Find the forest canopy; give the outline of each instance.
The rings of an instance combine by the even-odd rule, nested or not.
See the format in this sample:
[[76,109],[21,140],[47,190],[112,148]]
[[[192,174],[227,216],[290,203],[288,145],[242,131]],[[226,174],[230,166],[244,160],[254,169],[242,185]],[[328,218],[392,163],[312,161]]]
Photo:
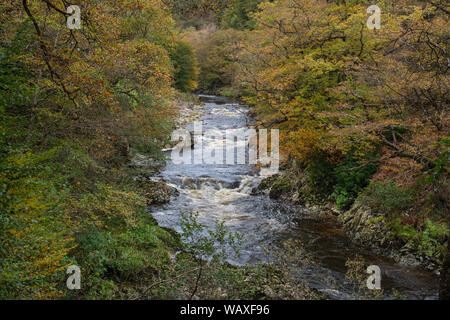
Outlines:
[[[450,77],[450,44],[449,3],[444,0],[379,0],[376,5],[381,9],[381,26],[374,29],[368,27],[370,1],[278,0],[108,0],[68,1],[46,0],[1,0],[0,9],[0,299],[90,298],[107,299],[137,296],[127,285],[139,286],[142,278],[154,280],[172,266],[171,254],[178,238],[159,226],[146,211],[149,188],[136,178],[144,174],[130,165],[131,157],[143,152],[156,161],[161,160],[177,115],[176,101],[179,97],[191,92],[223,95],[238,99],[248,105],[257,128],[280,129],[281,146],[286,177],[275,183],[283,193],[294,192],[296,201],[306,206],[333,206],[342,214],[361,204],[377,213],[394,240],[431,260],[448,266],[449,208],[448,188]],[[72,263],[83,267],[86,286],[79,292],[68,292],[65,287],[65,269]],[[81,29],[67,28],[69,4],[80,6]],[[156,297],[173,298],[168,292],[153,292]]]

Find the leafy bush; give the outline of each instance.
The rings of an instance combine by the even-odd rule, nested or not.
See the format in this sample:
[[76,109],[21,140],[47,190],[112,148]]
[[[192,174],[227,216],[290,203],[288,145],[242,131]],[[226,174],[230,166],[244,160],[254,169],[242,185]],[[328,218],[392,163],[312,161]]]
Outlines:
[[406,209],[411,206],[414,198],[410,190],[399,187],[392,181],[389,180],[385,181],[379,181],[371,183],[359,198],[361,202],[378,212],[383,213],[388,215],[392,215],[396,212]]
[[185,41],[179,41],[175,43],[173,51],[171,54],[171,58],[173,62],[175,69],[175,87],[180,90],[184,92],[190,91],[194,91],[197,87],[197,78],[198,74],[196,58],[190,44]]
[[377,170],[377,166],[374,162],[357,169],[352,168],[357,168],[360,164],[355,161],[350,161],[336,167],[334,171],[336,184],[334,186],[332,196],[337,202],[338,209],[343,210],[349,209],[359,194],[369,183],[372,176]]
[[144,212],[135,216],[137,222],[135,226],[111,230],[100,229],[93,225],[78,236],[77,241],[79,245],[73,252],[83,271],[84,283],[85,290],[80,294],[89,297],[98,297],[111,298],[114,291],[121,282],[137,280],[141,277],[150,278],[171,263],[170,254],[179,244],[168,232],[153,224],[152,219],[145,219]]
[[415,249],[418,253],[428,257],[432,257],[438,260],[442,259],[445,251],[445,245],[450,234],[450,229],[445,223],[435,222],[430,220],[426,220],[424,225],[418,228],[403,224],[400,218],[393,218],[389,224],[389,229],[391,230],[394,237],[409,245],[410,247]]
[[315,160],[310,162],[310,163],[305,170],[308,175],[308,188],[309,188],[307,197],[311,200],[315,202],[320,201],[327,198],[332,193],[333,187],[335,184],[334,167],[331,163],[326,160],[325,156],[316,156]]
[[[349,209],[359,194],[368,184],[373,174],[377,171],[377,167],[375,163],[369,163],[368,165],[360,167],[360,162],[355,160],[350,156],[341,164],[336,165],[328,161],[326,154],[316,155],[314,160],[305,168],[308,175],[308,193],[307,197],[314,202],[320,202],[326,199],[330,196],[336,201],[339,209],[344,210]],[[366,154],[365,161],[372,159],[372,156]]]
[[418,247],[419,251],[430,257],[438,255],[442,258],[442,255],[444,251],[444,246],[446,241],[448,242],[450,231],[449,226],[443,223],[436,223],[430,220],[426,220],[425,229],[422,234],[421,241]]

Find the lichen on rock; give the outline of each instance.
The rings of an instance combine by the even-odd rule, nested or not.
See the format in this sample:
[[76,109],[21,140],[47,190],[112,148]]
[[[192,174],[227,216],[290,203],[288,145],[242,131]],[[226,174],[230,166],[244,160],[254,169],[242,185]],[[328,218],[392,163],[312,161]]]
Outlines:
[[353,241],[361,245],[368,247],[372,247],[387,246],[391,240],[390,232],[385,227],[384,217],[374,212],[369,208],[357,202],[353,206],[351,209],[341,214],[338,218],[339,221],[348,235],[350,235]]
[[147,205],[155,205],[169,203],[171,199],[171,196],[177,193],[176,189],[172,188],[162,181],[156,181],[150,180],[144,183],[146,184],[145,188],[145,196],[147,200]]

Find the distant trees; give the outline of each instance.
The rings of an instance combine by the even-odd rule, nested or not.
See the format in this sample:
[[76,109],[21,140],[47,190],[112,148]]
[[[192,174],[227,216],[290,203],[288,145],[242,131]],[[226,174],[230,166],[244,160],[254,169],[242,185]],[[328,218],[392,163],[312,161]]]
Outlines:
[[188,30],[184,33],[185,37],[191,41],[194,45],[199,68],[198,91],[217,93],[219,89],[224,88],[231,87],[234,83],[235,78],[238,72],[238,66],[235,64],[240,41],[245,37],[244,33],[231,29],[217,31],[213,28],[206,28],[200,31]]
[[234,0],[230,6],[226,9],[224,11],[221,21],[222,26],[225,28],[232,28],[240,30],[249,29],[253,29],[253,22],[251,14],[256,11],[259,3],[263,2],[263,0]]
[[175,43],[171,53],[171,58],[174,64],[175,70],[175,87],[182,91],[194,91],[197,87],[197,80],[198,74],[197,61],[191,45],[185,41],[179,41]]

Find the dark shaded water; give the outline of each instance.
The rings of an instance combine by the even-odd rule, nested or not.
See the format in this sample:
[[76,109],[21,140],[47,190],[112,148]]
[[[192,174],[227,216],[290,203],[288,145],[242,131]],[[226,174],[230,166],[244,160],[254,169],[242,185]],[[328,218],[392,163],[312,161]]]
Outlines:
[[[236,264],[255,264],[270,259],[265,254],[265,248],[272,250],[279,247],[284,240],[297,239],[301,241],[305,249],[317,263],[307,269],[302,271],[301,275],[312,287],[329,292],[333,298],[339,299],[351,297],[352,292],[345,280],[346,267],[345,262],[356,253],[360,253],[370,264],[381,266],[382,274],[382,288],[389,293],[393,287],[410,299],[436,299],[438,289],[437,276],[417,268],[400,266],[389,259],[359,251],[332,221],[321,222],[302,218],[301,209],[291,210],[281,209],[279,205],[263,195],[251,196],[251,190],[258,185],[265,176],[249,165],[176,165],[169,161],[159,177],[178,189],[181,194],[165,206],[153,209],[152,213],[161,225],[180,231],[180,220],[181,212],[199,212],[199,223],[213,227],[217,219],[223,221],[232,231],[241,233],[244,237],[245,241],[239,258],[230,258],[230,262]],[[224,98],[212,96],[200,96],[204,104],[203,114],[200,119],[203,123],[204,130],[215,128],[221,130],[231,129],[238,130],[247,128],[249,121],[246,117],[246,107],[233,103]],[[205,139],[203,149],[209,150],[223,141],[219,139]],[[326,279],[331,278],[337,285],[330,286]],[[192,130],[192,126],[188,124],[187,129]]]

